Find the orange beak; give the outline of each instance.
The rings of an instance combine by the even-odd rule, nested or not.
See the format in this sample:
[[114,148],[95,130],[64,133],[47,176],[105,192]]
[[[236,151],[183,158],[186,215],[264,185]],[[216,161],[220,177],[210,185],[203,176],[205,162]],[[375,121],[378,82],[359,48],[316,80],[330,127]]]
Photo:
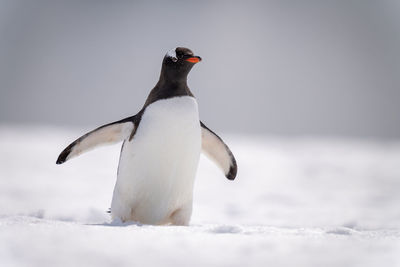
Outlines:
[[191,57],[186,59],[186,61],[193,63],[197,63],[201,61],[201,58],[197,56],[193,57]]

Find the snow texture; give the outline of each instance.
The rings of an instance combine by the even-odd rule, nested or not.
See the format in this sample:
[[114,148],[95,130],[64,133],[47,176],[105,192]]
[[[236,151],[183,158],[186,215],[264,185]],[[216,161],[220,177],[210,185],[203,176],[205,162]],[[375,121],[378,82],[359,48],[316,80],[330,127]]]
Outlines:
[[0,131],[0,266],[364,266],[400,266],[400,142],[385,142],[332,139],[237,136],[221,134],[236,156],[239,169],[236,181],[228,181],[214,164],[205,158],[201,158],[195,186],[193,214],[190,226],[152,226],[112,221],[106,212],[110,205],[116,174],[120,146],[103,147],[58,166],[55,161],[59,153],[72,140],[91,129],[70,130],[51,127],[37,127],[1,126]]

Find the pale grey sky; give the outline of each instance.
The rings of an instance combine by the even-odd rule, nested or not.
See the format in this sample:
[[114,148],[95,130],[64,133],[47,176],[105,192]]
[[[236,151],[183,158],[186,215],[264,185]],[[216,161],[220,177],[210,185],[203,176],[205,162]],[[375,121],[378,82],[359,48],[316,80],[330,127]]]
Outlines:
[[201,117],[211,128],[227,132],[296,135],[307,135],[400,138],[400,5],[398,1],[167,1],[141,3],[125,1],[31,1],[0,0],[0,123],[96,126],[135,114],[142,106],[148,93],[158,79],[162,58],[167,51],[176,46],[187,46],[204,59],[195,66],[189,77],[189,85],[199,102]]

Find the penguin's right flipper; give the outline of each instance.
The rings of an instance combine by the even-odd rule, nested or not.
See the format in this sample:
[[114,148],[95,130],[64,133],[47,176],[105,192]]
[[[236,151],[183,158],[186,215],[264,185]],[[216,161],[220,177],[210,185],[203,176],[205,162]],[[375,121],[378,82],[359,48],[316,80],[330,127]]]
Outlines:
[[121,141],[125,139],[132,138],[135,132],[136,128],[136,115],[119,121],[104,125],[84,135],[76,140],[63,150],[57,159],[56,164],[61,164],[72,158],[78,156],[83,153],[93,149],[101,145],[109,144],[113,144]]

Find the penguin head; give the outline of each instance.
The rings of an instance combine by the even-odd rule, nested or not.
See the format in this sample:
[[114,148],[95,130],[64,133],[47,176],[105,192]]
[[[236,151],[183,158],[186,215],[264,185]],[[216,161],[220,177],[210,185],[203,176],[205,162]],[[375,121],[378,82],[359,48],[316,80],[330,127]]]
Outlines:
[[164,57],[162,67],[162,71],[161,75],[165,78],[173,81],[186,80],[188,74],[194,65],[195,64],[201,61],[201,57],[195,56],[193,52],[189,49],[184,47],[178,47],[169,51]]

